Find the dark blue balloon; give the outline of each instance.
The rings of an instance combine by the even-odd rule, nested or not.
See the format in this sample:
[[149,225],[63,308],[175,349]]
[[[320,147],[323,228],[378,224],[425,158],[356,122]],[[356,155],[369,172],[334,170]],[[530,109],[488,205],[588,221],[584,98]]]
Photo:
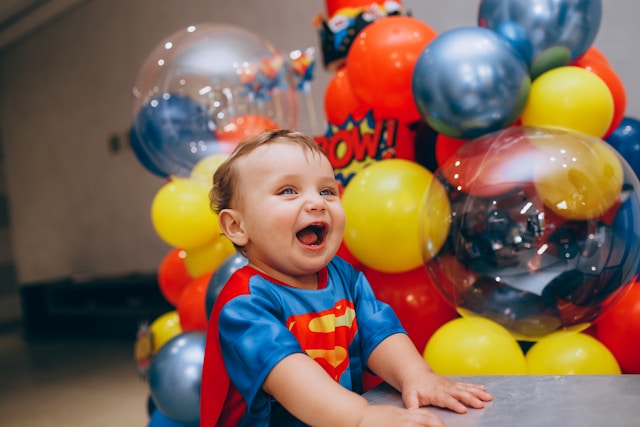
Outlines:
[[529,67],[531,76],[535,78],[544,72],[553,68],[566,65],[588,50],[595,39],[600,25],[602,14],[601,0],[482,0],[479,7],[478,18],[478,25],[493,30],[508,40],[524,59]]
[[141,148],[150,162],[167,175],[188,177],[193,167],[198,161],[207,156],[218,153],[220,149],[220,145],[214,136],[214,125],[206,108],[186,95],[166,93],[155,97],[142,107],[135,117],[133,125]]
[[207,315],[210,316],[214,303],[223,287],[234,272],[248,264],[248,261],[246,257],[239,253],[235,253],[227,258],[214,272],[210,280],[207,290],[205,302]]
[[205,334],[201,332],[185,332],[167,341],[158,351],[150,364],[148,377],[151,395],[157,409],[173,421],[184,423],[196,423],[199,419],[201,377],[204,358],[205,340]]
[[628,163],[639,178],[640,176],[640,120],[629,117],[624,117],[619,126],[605,139]]
[[163,170],[161,166],[156,163],[148,154],[146,150],[143,146],[140,140],[134,127],[131,127],[129,134],[130,145],[134,154],[138,160],[147,170],[156,175],[162,178],[167,178],[169,175]]

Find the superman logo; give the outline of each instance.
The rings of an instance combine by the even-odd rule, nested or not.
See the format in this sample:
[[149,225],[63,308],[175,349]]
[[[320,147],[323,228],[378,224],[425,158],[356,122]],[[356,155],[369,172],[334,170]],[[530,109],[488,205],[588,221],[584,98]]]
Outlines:
[[335,303],[334,307],[322,312],[291,316],[286,323],[289,330],[295,335],[304,351],[325,369],[333,379],[339,382],[340,377],[349,365],[348,349],[356,334],[358,329],[353,302],[345,299]]

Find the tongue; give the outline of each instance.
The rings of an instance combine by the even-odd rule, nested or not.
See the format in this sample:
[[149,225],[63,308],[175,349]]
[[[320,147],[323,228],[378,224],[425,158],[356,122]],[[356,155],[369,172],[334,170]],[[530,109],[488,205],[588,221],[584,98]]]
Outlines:
[[315,232],[310,229],[304,229],[297,234],[298,239],[304,244],[307,245],[311,245],[317,242],[317,236]]

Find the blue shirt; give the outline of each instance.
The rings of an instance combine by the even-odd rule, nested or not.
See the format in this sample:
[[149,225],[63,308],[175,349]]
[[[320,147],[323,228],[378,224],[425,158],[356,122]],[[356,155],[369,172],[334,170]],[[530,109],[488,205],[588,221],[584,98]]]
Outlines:
[[[371,353],[381,341],[393,334],[405,332],[391,307],[377,300],[365,276],[345,261],[337,257],[319,273],[319,288],[314,290],[295,288],[279,282],[247,266],[234,273],[222,291],[228,294],[217,301],[212,313],[211,323],[217,323],[218,341],[226,372],[245,405],[239,426],[303,425],[284,410],[261,387],[273,367],[287,356],[296,353],[305,353],[323,367],[332,378],[348,389],[362,393],[362,375]],[[205,365],[203,369],[203,393],[206,378],[209,344],[205,353]],[[230,404],[224,402],[221,418]],[[208,405],[205,400],[200,405]]]

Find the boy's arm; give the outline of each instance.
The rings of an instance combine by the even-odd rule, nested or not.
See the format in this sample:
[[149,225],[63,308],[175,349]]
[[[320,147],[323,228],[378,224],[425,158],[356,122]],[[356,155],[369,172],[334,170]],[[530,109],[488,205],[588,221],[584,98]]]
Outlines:
[[293,415],[304,423],[318,427],[326,426],[331,427],[408,425],[437,427],[444,426],[439,417],[429,411],[420,409],[408,410],[397,407],[381,405],[369,405],[365,398],[345,388],[333,380],[320,365],[303,353],[295,353],[284,358],[273,368],[263,384],[263,390],[271,395]]
[[459,413],[467,413],[467,407],[478,408],[484,407],[484,402],[492,400],[492,396],[486,392],[484,386],[469,383],[455,382],[435,373],[419,353],[410,339],[404,334],[393,334],[382,341],[372,352],[368,361],[368,367],[385,381],[397,390],[401,392],[404,405],[408,408],[417,408],[421,406],[432,405],[450,409]]
[[297,418],[309,425],[334,425],[357,426],[362,413],[368,402],[361,396],[346,389],[334,381],[319,364],[303,353],[297,353],[288,356],[275,365],[263,384],[263,389],[272,396]]
[[408,336],[401,333],[391,335],[382,341],[372,352],[368,360],[368,367],[386,382],[397,390],[402,391],[404,382],[406,377],[426,371],[433,373],[432,369],[418,352]]

